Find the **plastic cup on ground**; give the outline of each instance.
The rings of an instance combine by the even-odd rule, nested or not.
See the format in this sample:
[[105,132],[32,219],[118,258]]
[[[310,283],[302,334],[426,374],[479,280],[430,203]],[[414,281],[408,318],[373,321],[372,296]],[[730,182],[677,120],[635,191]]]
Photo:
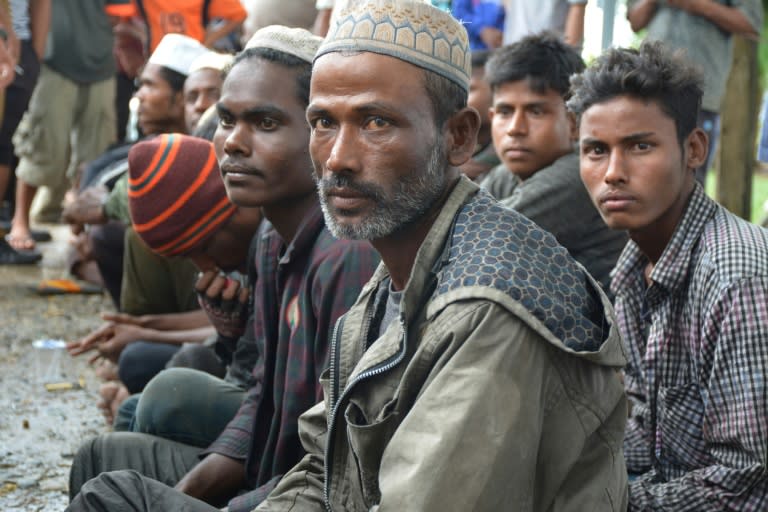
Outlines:
[[32,342],[35,355],[35,371],[36,381],[41,384],[57,382],[64,380],[62,365],[62,359],[66,350],[66,341],[58,339],[39,339]]

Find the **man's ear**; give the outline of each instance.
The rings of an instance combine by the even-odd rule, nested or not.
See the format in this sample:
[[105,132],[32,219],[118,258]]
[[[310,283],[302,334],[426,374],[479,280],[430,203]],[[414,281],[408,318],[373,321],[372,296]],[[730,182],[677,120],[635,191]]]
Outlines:
[[477,136],[480,125],[480,117],[476,110],[470,107],[466,107],[453,115],[447,120],[445,125],[446,137],[446,146],[448,153],[448,160],[451,166],[456,167],[460,166],[467,162],[471,157],[475,150],[477,142]]
[[695,169],[702,165],[706,160],[709,144],[708,135],[700,128],[695,128],[688,136],[684,142],[684,151],[685,165],[687,169]]
[[576,115],[569,111],[566,114],[569,126],[570,139],[574,143],[578,141],[579,137],[578,121]]

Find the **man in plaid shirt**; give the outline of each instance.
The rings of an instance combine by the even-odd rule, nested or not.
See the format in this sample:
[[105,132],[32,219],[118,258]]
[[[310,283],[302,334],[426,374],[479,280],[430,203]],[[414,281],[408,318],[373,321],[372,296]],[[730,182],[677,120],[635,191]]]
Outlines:
[[695,126],[703,92],[700,72],[658,43],[644,43],[640,49],[612,49],[572,82],[575,91],[568,107],[580,117],[581,178],[609,227],[627,230],[631,238],[613,273],[612,290],[616,296],[616,311],[628,358],[624,382],[632,407],[623,447],[629,472],[639,475],[630,485],[630,510],[719,511],[768,511],[768,383],[768,231],[737,218],[707,197],[694,178],[694,171],[706,158],[708,142],[705,133]]

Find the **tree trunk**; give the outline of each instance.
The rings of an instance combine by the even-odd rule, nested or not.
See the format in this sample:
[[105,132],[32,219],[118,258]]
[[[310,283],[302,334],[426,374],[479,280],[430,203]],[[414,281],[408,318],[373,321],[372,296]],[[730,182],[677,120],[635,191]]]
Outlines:
[[721,130],[720,145],[717,157],[717,201],[734,213],[749,221],[751,217],[752,178],[755,164],[755,146],[757,119],[760,106],[758,97],[759,85],[757,50],[757,43],[734,35],[733,63],[727,85],[726,93],[721,108]]

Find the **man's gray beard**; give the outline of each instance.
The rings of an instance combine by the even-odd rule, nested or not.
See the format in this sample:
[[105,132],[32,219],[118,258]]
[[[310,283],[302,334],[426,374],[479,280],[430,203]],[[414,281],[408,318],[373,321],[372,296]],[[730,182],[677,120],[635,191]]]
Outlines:
[[345,175],[334,175],[330,178],[320,180],[316,178],[316,183],[321,206],[328,229],[337,239],[374,240],[388,236],[413,224],[426,214],[443,193],[446,167],[446,160],[442,153],[442,144],[439,139],[432,147],[426,169],[413,171],[396,183],[390,196],[381,188],[367,183],[363,185],[365,193],[375,204],[374,209],[358,224],[345,224],[339,223],[331,210],[324,190],[338,186],[345,186],[355,189],[355,181]]

